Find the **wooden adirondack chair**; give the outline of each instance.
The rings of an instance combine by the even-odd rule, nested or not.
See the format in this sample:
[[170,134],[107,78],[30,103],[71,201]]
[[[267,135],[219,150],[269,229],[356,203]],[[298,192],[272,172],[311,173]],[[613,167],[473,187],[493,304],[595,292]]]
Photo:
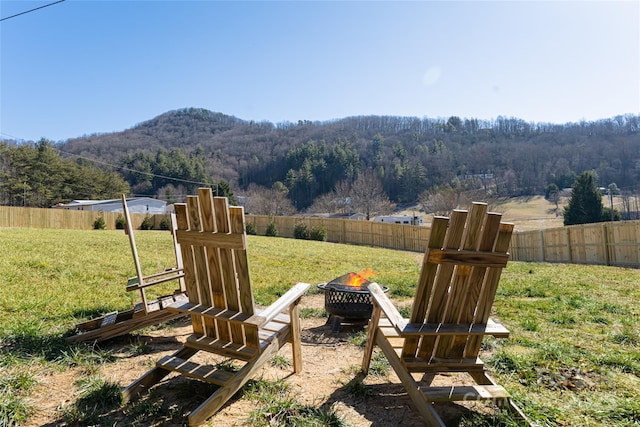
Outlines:
[[[177,238],[181,246],[189,302],[173,304],[169,309],[178,313],[191,314],[193,333],[178,351],[159,360],[154,368],[122,391],[124,401],[136,398],[172,371],[217,385],[216,391],[189,415],[189,425],[199,425],[221,408],[251,377],[262,365],[274,356],[284,344],[292,343],[293,369],[297,374],[302,368],[300,330],[298,303],[310,285],[302,283],[296,285],[263,311],[255,310],[248,267],[246,238],[243,207],[229,207],[226,197],[212,197],[211,189],[205,188],[198,191],[198,196],[188,196],[186,204],[175,204],[178,225]],[[214,365],[201,365],[188,360],[201,350],[244,363],[239,370],[232,372]]]
[[[428,425],[445,426],[433,405],[432,402],[490,399],[502,405],[509,405],[522,420],[529,423],[520,409],[510,400],[507,392],[487,375],[484,364],[478,357],[483,336],[508,337],[510,331],[489,318],[501,272],[508,260],[508,249],[514,224],[501,223],[501,214],[487,212],[487,204],[474,203],[470,211],[454,210],[451,217],[434,217],[413,304],[410,319],[404,319],[378,285],[374,283],[369,285],[374,307],[369,325],[362,370],[367,374],[374,346],[378,345],[403,384],[418,410]],[[460,386],[431,386],[432,381],[438,373],[468,373],[476,384]],[[422,374],[423,378],[415,380],[415,374]]]
[[171,268],[155,274],[144,276],[139,258],[131,218],[124,193],[121,198],[122,202],[125,219],[125,231],[128,236],[136,270],[136,276],[129,279],[125,290],[130,291],[139,291],[141,302],[135,316],[145,315],[164,307],[159,301],[149,302],[146,295],[146,289],[149,287],[174,280],[178,281],[179,287],[175,292],[182,300],[186,299],[184,295],[186,288],[184,277],[184,269],[182,265],[181,251],[176,236],[177,224],[175,215],[170,215],[171,223],[171,231],[173,238],[174,251],[176,259],[176,267]]
[[[67,342],[102,341],[126,334],[138,329],[178,318],[183,314],[163,310],[169,305],[177,301],[186,301],[184,275],[179,245],[176,239],[175,232],[177,228],[175,215],[171,215],[171,231],[173,238],[174,252],[176,256],[176,266],[155,274],[144,276],[138,254],[132,222],[124,193],[121,197],[125,220],[125,231],[128,236],[137,276],[128,279],[126,291],[138,291],[140,295],[140,302],[130,309],[123,311],[115,311],[94,319],[77,324],[76,328],[80,333],[66,338]],[[171,281],[177,281],[178,287],[172,295],[164,295],[150,302],[146,295],[146,291],[148,287]]]

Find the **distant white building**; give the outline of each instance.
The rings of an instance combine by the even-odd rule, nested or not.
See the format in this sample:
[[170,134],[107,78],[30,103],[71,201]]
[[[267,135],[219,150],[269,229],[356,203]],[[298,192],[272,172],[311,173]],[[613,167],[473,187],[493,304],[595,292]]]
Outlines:
[[[109,200],[74,200],[67,204],[57,204],[53,208],[73,210],[99,211],[104,212],[123,212],[122,201],[119,199],[113,199]],[[153,214],[163,214],[167,213],[167,205],[165,201],[146,197],[128,198],[126,200],[130,213]]]
[[408,215],[391,215],[389,216],[378,216],[374,218],[374,222],[380,222],[400,224],[413,225],[423,225],[423,220],[421,216],[415,215],[412,216]]

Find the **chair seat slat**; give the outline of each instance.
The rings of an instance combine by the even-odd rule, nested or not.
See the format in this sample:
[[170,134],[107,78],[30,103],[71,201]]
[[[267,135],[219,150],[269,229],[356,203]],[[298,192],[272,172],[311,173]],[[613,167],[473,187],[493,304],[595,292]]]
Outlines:
[[478,400],[501,399],[505,399],[510,396],[502,386],[494,385],[475,385],[473,386],[461,386],[421,387],[421,390],[424,394],[427,400],[435,402],[450,401],[463,401]]

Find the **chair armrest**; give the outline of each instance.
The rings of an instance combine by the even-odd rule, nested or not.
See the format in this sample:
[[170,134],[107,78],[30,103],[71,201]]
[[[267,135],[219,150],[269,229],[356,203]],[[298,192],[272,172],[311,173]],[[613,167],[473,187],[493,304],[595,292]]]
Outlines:
[[127,291],[131,291],[148,287],[163,283],[170,281],[177,280],[184,277],[184,270],[181,268],[172,268],[162,272],[153,274],[142,278],[144,283],[140,284],[139,278],[135,276],[128,279],[126,289]]
[[381,288],[377,283],[370,283],[367,287],[375,304],[381,308],[387,318],[395,329],[400,333],[407,326],[408,321],[401,316],[397,309]]
[[297,302],[308,289],[312,285],[305,283],[298,283],[268,307],[259,314],[251,316],[250,318],[246,320],[246,323],[251,323],[259,327],[260,327],[273,320],[275,317],[293,304]]

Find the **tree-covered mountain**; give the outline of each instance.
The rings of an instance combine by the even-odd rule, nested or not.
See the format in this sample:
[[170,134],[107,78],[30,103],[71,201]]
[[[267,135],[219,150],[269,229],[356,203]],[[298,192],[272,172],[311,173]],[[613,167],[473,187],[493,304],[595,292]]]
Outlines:
[[360,116],[322,122],[306,121],[277,123],[249,121],[203,109],[187,108],[166,113],[121,132],[90,135],[69,140],[57,146],[64,155],[72,154],[116,166],[136,193],[165,196],[168,188],[173,193],[192,192],[199,182],[228,184],[237,195],[253,184],[270,188],[276,183],[284,184],[293,203],[298,209],[306,209],[318,196],[330,192],[341,182],[353,182],[362,171],[370,168],[380,180],[389,198],[396,203],[414,202],[426,190],[437,188],[477,188],[504,197],[544,194],[550,183],[562,188],[570,187],[576,176],[589,169],[596,172],[599,185],[605,187],[614,181],[623,192],[636,192],[640,179],[640,116],[626,115],[597,121],[561,124],[531,123],[515,118],[498,117],[494,120],[463,119],[455,116],[443,119],[385,116]]

